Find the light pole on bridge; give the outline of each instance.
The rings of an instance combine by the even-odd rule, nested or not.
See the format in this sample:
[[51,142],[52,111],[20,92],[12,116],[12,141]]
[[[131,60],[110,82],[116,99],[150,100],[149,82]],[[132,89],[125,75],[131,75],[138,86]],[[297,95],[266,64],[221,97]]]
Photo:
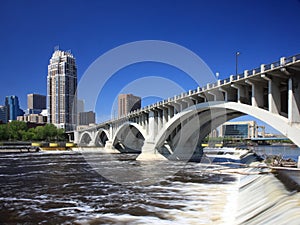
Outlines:
[[237,77],[238,73],[238,57],[240,54],[240,52],[236,52],[236,74],[235,74]]

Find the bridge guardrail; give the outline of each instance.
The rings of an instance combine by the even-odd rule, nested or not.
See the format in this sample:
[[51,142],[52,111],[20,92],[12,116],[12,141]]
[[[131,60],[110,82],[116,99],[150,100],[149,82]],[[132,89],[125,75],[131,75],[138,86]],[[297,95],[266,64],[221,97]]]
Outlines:
[[265,71],[270,70],[272,68],[272,64],[274,63],[265,65]]
[[237,78],[240,79],[244,78],[244,73],[240,73],[242,74],[238,74]]
[[223,84],[225,84],[225,82],[228,83],[230,83],[230,78],[226,78],[228,79],[222,80],[224,81]]
[[273,65],[273,68],[271,69],[273,69],[277,68],[281,66],[280,61],[276,61],[278,62],[275,62],[271,65]]
[[285,59],[285,63],[287,63],[285,64],[293,62],[294,56],[290,57],[289,57]]
[[261,72],[261,68],[260,67],[258,68],[253,69],[253,75],[254,75]]

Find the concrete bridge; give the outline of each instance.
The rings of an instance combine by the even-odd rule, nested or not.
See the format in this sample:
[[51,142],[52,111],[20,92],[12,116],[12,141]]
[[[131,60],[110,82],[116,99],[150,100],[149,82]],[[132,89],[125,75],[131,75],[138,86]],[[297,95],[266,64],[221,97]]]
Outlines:
[[280,132],[300,147],[300,54],[288,58],[282,57],[279,61],[269,64],[264,64],[257,68],[250,70],[245,70],[243,74],[231,75],[228,79],[219,80],[215,83],[210,83],[203,87],[198,88],[164,100],[132,112],[124,117],[108,121],[96,126],[74,132],[74,141],[80,146],[102,146],[108,151],[142,151],[137,159],[184,159],[201,154],[200,149],[202,140],[214,129],[228,120],[247,114],[265,122]]

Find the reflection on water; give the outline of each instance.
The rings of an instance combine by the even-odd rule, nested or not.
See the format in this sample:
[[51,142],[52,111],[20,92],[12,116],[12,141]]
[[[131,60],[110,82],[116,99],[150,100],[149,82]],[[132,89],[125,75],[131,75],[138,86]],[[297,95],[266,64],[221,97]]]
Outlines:
[[[183,164],[179,162],[170,162],[162,164],[159,162],[143,163],[135,161],[136,155],[117,155],[113,157],[103,154],[91,153],[91,157],[101,163],[96,167],[97,172],[87,163],[81,154],[72,152],[62,153],[6,154],[0,154],[0,186],[0,224],[4,223],[61,224],[148,224],[152,223],[169,224],[223,224],[233,219],[232,214],[228,213],[236,203],[234,197],[237,191],[236,175],[218,174],[209,172],[221,166],[210,166],[193,163]],[[114,182],[119,180],[122,176],[122,184]],[[98,173],[103,170],[104,177]],[[161,174],[156,171],[159,166]],[[112,181],[106,180],[113,177]],[[134,168],[129,172],[128,168]]]

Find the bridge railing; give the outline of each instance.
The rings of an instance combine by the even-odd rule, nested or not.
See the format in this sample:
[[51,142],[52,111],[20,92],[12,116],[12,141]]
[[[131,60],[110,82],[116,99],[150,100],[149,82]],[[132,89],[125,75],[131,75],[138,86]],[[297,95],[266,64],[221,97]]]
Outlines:
[[253,69],[253,75],[257,74],[261,72],[261,68],[260,67],[258,68]]
[[212,82],[211,87],[215,87],[219,86],[219,82],[218,81],[213,83]]
[[279,61],[272,63],[271,68],[271,69],[275,69],[281,66],[280,61]]
[[293,55],[292,57],[289,57],[285,59],[285,63],[288,64],[288,63],[292,63],[294,59]]
[[221,81],[221,84],[225,84],[230,83],[230,77]]
[[244,78],[244,73],[239,74],[237,75],[237,79],[241,79]]
[[272,64],[269,64],[264,66],[265,70],[265,71],[270,70],[271,70],[272,66]]

